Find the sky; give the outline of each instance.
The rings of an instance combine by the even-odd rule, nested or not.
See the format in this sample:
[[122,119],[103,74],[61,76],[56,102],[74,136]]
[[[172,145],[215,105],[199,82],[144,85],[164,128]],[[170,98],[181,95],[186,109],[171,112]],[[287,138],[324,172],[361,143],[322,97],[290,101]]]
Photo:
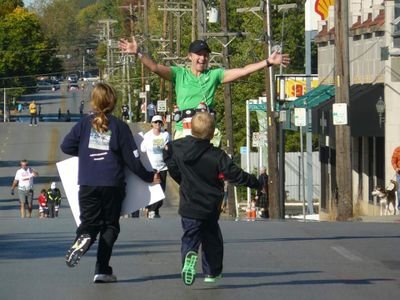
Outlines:
[[25,7],[26,6],[27,6],[34,2],[34,0],[24,0]]

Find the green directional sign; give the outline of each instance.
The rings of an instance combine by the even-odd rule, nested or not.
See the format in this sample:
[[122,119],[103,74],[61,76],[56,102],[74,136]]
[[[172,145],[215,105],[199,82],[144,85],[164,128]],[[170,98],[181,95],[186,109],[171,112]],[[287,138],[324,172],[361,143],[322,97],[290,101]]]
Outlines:
[[266,103],[249,103],[249,111],[266,111]]

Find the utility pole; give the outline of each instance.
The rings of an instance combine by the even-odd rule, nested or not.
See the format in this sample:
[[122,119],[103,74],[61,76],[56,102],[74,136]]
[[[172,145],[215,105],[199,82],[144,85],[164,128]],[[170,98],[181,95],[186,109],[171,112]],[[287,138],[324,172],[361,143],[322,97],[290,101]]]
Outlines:
[[[278,165],[279,173],[279,209],[279,218],[285,219],[285,203],[286,199],[285,178],[285,138],[284,121],[280,119],[278,124],[279,136],[279,167]],[[277,6],[279,12],[283,13],[282,19],[281,30],[281,53],[284,53],[284,46],[285,24],[285,20],[286,14],[289,10],[297,7],[297,4],[285,4]],[[285,93],[281,86],[281,95],[284,97],[279,97],[281,104],[281,109],[284,103]],[[280,65],[280,81],[282,81],[283,69],[283,65]],[[283,117],[283,111],[282,114]]]
[[203,38],[202,34],[204,34],[207,30],[207,25],[206,10],[206,6],[205,1],[207,0],[197,0],[197,23],[198,33],[196,38]]
[[196,29],[197,19],[197,0],[192,0],[192,27],[191,40],[193,41],[197,39],[197,33]]
[[[352,175],[351,152],[351,143],[350,128],[348,124],[346,125],[336,125],[336,179],[338,190],[338,206],[336,219],[339,221],[345,221],[349,219],[353,216],[352,189]],[[349,109],[349,87],[350,83],[349,76],[349,44],[348,33],[349,29],[348,22],[348,1],[344,0],[336,0],[335,7],[335,70],[336,90],[335,103],[345,103]]]
[[[265,88],[267,99],[267,126],[268,148],[268,173],[269,179],[268,186],[269,208],[270,218],[275,219],[279,218],[279,207],[278,203],[279,199],[279,175],[277,153],[277,122],[274,109],[274,104],[275,94],[273,82],[273,70],[271,67],[265,69]],[[270,0],[265,0],[263,3],[264,12],[263,25],[264,31],[266,34],[265,43],[266,41],[265,50],[265,57],[269,57],[271,53],[271,47],[272,49],[271,40],[270,17]]]
[[[231,88],[231,84],[227,83],[229,84],[224,84],[224,97],[225,119],[225,130],[227,143],[226,147],[228,155],[233,156],[233,128],[232,105]],[[228,45],[229,39],[227,35],[228,31],[227,5],[227,0],[221,0],[220,4],[221,16],[221,30],[226,36],[221,38],[223,43],[228,46],[222,48],[224,69],[230,69],[229,47]],[[235,205],[234,190],[233,185],[229,184],[228,187],[228,199],[229,215],[235,216],[236,212]]]
[[117,23],[117,21],[116,20],[106,19],[104,20],[99,20],[98,22],[101,24],[103,24],[103,34],[106,39],[107,51],[107,65],[106,63],[107,76],[111,75],[110,74],[111,67],[112,63],[112,59],[111,54],[112,56],[111,49],[112,44],[111,35],[111,25]]
[[3,105],[3,121],[5,124],[7,119],[6,104],[6,97],[7,99],[6,92],[6,88],[4,88],[3,95],[3,102],[4,100]]
[[[306,195],[308,206],[308,213],[312,214],[314,213],[313,204],[313,165],[312,142],[312,110],[307,108],[306,143],[306,149],[307,153],[306,155],[307,177],[307,191]],[[308,12],[313,12],[312,1],[308,0],[305,5],[306,14],[305,33],[305,63],[306,85],[306,91],[307,93],[311,91],[311,72],[312,74],[311,65],[311,51],[312,39],[315,32],[312,27],[312,22],[310,14]]]
[[[132,101],[131,96],[130,75],[130,59],[127,55],[122,57],[124,64],[123,68],[126,68],[125,74],[126,74],[127,83],[128,95],[129,117],[129,123],[130,121],[131,123],[133,114],[132,113]],[[128,3],[130,4],[127,6],[118,6],[121,8],[130,10],[129,11],[130,31],[130,37],[133,37],[134,35],[135,26],[134,21],[134,7],[132,3]],[[125,92],[125,83],[123,88],[124,94]],[[124,79],[125,81],[125,77],[124,75]],[[140,107],[140,105],[137,106]]]
[[[169,12],[165,10],[163,11],[162,36],[162,49],[165,49],[166,45],[167,38],[168,18]],[[165,99],[165,81],[161,76],[160,79],[160,99]],[[164,0],[164,8],[166,8],[168,3],[168,0]]]
[[[170,11],[169,14],[169,27],[168,36],[170,48],[170,55],[172,58],[173,54],[174,30],[174,25],[173,27],[174,22],[173,15]],[[173,93],[173,85],[172,81],[168,81],[168,94],[167,96],[168,104],[167,106],[170,113],[171,117],[172,118],[173,107],[172,103]],[[168,132],[172,132],[172,120],[171,118],[171,122],[169,122],[168,127]],[[170,62],[168,62],[169,66]]]
[[84,50],[82,58],[82,77],[85,77],[85,50]]
[[[144,38],[145,52],[148,52],[148,45],[149,33],[148,12],[148,0],[143,0],[143,13],[144,17],[143,24],[144,22],[143,30]],[[147,90],[146,86],[149,85],[149,72],[147,68],[145,68],[143,62],[142,65],[143,77],[147,79],[144,80],[144,87],[142,83],[142,89],[144,88],[145,95],[146,95],[145,99],[145,103],[146,109],[145,115],[146,123],[148,118],[147,113],[147,107],[149,103],[150,96],[150,92]]]

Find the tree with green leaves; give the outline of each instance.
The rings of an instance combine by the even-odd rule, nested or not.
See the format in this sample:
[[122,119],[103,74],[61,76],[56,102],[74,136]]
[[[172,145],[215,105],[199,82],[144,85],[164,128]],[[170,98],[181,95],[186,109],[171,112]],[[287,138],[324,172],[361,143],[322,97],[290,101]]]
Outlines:
[[44,34],[37,16],[23,8],[18,7],[14,10],[0,19],[0,83],[5,87],[25,87],[34,85],[35,77],[41,74],[46,74],[59,71],[61,67],[59,61],[55,56],[56,52],[56,45],[48,40]]

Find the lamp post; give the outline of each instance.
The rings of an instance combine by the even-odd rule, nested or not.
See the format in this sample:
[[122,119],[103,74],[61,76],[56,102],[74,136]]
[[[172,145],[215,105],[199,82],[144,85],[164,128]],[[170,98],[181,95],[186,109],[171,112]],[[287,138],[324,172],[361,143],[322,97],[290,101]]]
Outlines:
[[[284,220],[285,217],[285,202],[286,198],[285,183],[285,139],[284,122],[286,122],[286,110],[280,110],[279,127],[279,164],[278,169],[280,173],[279,180],[279,217]],[[286,14],[289,10],[297,8],[297,3],[293,3],[289,4],[277,5],[278,11],[283,13],[282,19],[281,32],[281,39],[280,50],[283,54],[283,43],[284,29]],[[281,103],[281,108],[283,108],[283,102],[285,97],[284,84],[280,84],[280,93],[279,99]],[[282,82],[283,69],[283,65],[280,65],[280,83]]]
[[379,118],[379,125],[381,129],[383,122],[384,124],[385,103],[382,98],[382,96],[380,96],[376,104],[376,110],[378,114]]

